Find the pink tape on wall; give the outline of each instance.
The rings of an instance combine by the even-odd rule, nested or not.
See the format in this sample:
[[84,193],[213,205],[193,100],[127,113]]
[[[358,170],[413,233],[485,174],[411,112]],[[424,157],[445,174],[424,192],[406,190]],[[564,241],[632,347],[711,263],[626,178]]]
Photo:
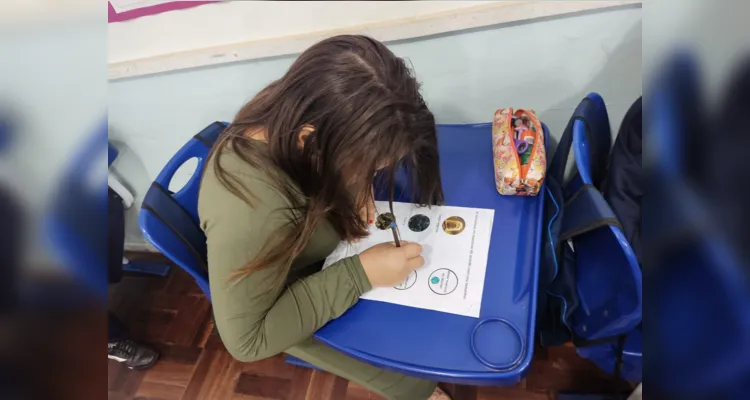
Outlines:
[[167,3],[152,5],[121,12],[117,12],[111,3],[112,2],[108,2],[108,21],[109,23],[125,21],[145,16],[194,7],[210,3],[213,3],[217,1],[174,1]]

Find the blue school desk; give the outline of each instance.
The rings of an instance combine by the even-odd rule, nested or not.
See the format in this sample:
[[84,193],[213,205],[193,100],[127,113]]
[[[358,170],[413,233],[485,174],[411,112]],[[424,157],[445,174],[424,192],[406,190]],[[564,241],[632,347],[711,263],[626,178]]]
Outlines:
[[[442,181],[447,205],[494,209],[495,213],[480,318],[472,318],[362,299],[343,315],[320,329],[315,336],[335,349],[370,364],[412,375],[445,382],[481,385],[515,384],[523,378],[532,359],[543,202],[542,194],[536,197],[511,197],[499,195],[494,187],[491,124],[471,125],[439,125],[438,132]],[[182,147],[164,168],[146,194],[139,218],[144,237],[171,260],[192,275],[210,300],[210,294],[205,264],[205,237],[198,227],[197,204],[200,173],[195,173],[184,187],[173,194],[166,189],[178,168],[190,158],[199,158],[197,171],[201,171],[209,150],[226,124],[217,122],[208,126]],[[404,201],[409,189],[396,191],[395,199]]]
[[506,385],[518,383],[527,371],[532,359],[533,351],[542,216],[543,194],[535,197],[500,196],[494,185],[491,124],[470,125],[440,125],[438,131],[442,180],[446,205],[455,206],[494,209],[495,213],[480,318],[474,318],[362,299],[343,315],[327,324],[315,334],[316,338],[339,351],[370,364],[414,376],[445,382],[478,385]]

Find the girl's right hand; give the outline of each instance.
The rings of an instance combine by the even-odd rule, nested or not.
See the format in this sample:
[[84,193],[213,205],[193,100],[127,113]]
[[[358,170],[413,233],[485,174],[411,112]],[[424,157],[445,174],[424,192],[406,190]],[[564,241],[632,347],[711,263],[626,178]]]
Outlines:
[[373,287],[391,287],[402,283],[412,271],[421,267],[424,265],[424,259],[421,255],[422,251],[422,246],[418,244],[410,242],[402,241],[402,246],[397,248],[393,242],[386,242],[371,247],[360,254],[359,258],[365,272],[370,282]]

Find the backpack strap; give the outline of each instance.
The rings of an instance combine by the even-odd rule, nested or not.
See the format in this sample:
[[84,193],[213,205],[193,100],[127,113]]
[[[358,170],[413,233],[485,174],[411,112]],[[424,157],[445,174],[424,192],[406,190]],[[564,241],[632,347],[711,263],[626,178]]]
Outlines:
[[599,191],[592,185],[583,185],[580,189],[573,194],[566,202],[564,206],[564,213],[565,217],[562,222],[561,232],[559,237],[561,241],[565,241],[579,235],[596,229],[605,226],[616,226],[621,227],[614,213]]

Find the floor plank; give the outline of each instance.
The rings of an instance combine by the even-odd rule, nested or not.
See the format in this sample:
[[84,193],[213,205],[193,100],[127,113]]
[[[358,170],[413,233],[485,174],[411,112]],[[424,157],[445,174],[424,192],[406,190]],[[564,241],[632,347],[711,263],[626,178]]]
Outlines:
[[142,400],[147,400],[145,399],[153,400],[157,399],[162,400],[180,400],[185,390],[184,386],[177,386],[161,382],[153,382],[144,380],[141,383],[136,394],[135,399]]
[[291,382],[291,388],[288,396],[288,400],[304,400],[308,391],[313,370],[308,368],[294,367]]
[[236,393],[275,400],[288,400],[292,382],[290,380],[276,377],[263,376],[244,372],[240,375],[234,391]]

